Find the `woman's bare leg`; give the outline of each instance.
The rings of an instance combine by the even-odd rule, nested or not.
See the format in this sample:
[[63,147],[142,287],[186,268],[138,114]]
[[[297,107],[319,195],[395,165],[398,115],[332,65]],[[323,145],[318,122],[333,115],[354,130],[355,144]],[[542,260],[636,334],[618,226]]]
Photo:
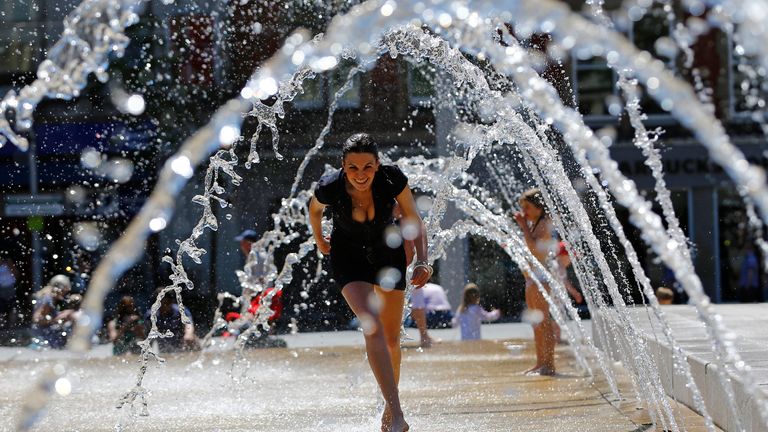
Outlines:
[[375,286],[375,291],[381,301],[381,309],[379,315],[384,331],[384,335],[390,354],[395,377],[395,382],[399,385],[401,359],[401,346],[400,341],[403,311],[404,309],[405,291],[396,290],[386,291],[382,290],[379,286]]
[[387,410],[390,414],[391,422],[386,425],[382,424],[382,430],[396,432],[408,431],[408,426],[405,422],[400,402],[395,372],[385,336],[385,329],[379,317],[379,312],[371,309],[369,297],[374,294],[373,285],[365,282],[351,282],[344,286],[342,293],[349,306],[363,325],[367,356],[372,371],[376,379],[384,398]]
[[536,365],[528,371],[535,372],[545,375],[554,375],[555,371],[554,356],[555,341],[554,337],[553,322],[549,315],[549,311],[548,304],[535,284],[531,283],[526,284],[526,303],[529,309],[534,310],[538,310],[542,313],[543,317],[541,322],[533,325],[536,356]]
[[426,314],[425,309],[421,308],[417,309],[412,307],[411,312],[411,316],[416,325],[420,335],[420,347],[425,348],[430,348],[432,345],[432,339],[429,334],[427,328],[426,318]]
[[[380,301],[381,307],[379,316],[383,326],[385,338],[392,362],[393,369],[395,377],[395,382],[399,385],[400,374],[401,356],[400,336],[405,295],[405,292],[396,290],[386,291],[375,285],[374,289]],[[392,422],[392,415],[388,407],[386,407],[382,416],[382,423],[384,431]]]

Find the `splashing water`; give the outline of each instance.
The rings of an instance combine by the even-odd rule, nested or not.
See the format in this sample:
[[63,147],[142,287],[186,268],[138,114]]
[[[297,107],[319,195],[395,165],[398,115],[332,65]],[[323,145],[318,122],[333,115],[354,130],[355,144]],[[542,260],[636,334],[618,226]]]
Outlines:
[[[8,141],[23,150],[28,149],[28,142],[26,138],[17,134],[13,126],[20,130],[25,130],[31,127],[34,110],[43,98],[69,99],[78,97],[81,90],[87,85],[87,78],[92,72],[102,83],[110,79],[107,72],[110,56],[122,56],[130,40],[124,33],[125,29],[139,21],[139,15],[143,9],[145,1],[131,0],[108,1],[104,0],[85,0],[64,20],[64,30],[59,40],[50,48],[48,58],[39,65],[37,72],[37,79],[18,93],[11,91],[7,93],[0,103],[0,148]],[[5,118],[8,110],[15,110],[13,125]]]

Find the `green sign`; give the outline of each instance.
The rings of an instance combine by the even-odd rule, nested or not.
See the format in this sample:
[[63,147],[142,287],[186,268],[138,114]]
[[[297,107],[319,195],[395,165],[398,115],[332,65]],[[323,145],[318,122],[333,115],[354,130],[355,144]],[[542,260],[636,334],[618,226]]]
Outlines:
[[42,216],[31,216],[27,218],[27,226],[30,231],[37,232],[41,232],[44,227],[44,220]]

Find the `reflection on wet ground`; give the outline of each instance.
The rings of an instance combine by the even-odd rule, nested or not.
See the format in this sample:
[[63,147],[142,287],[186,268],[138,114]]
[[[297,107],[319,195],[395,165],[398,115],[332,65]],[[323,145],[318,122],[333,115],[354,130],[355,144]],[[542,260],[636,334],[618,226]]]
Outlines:
[[[150,390],[149,417],[130,417],[130,410],[114,408],[121,395],[133,386],[136,374],[137,357],[89,359],[72,364],[69,377],[73,383],[72,393],[67,396],[58,395],[51,401],[48,412],[35,429],[43,431],[112,431],[121,421],[126,430],[162,431],[377,431],[379,426],[375,383],[366,361],[362,347],[341,347],[266,349],[246,351],[251,365],[243,379],[238,372],[232,379],[233,351],[207,353],[202,367],[193,365],[196,355],[181,355],[168,358],[165,365],[151,367],[144,384]],[[603,379],[579,376],[567,346],[558,346],[559,375],[555,377],[525,376],[522,372],[533,363],[532,341],[517,340],[443,341],[427,351],[406,345],[403,356],[401,399],[412,431],[641,431],[650,429],[648,416],[639,407],[628,382],[621,382],[625,400],[616,403]],[[0,418],[3,424],[0,430],[11,430],[24,390],[51,361],[42,353],[39,360],[12,360],[0,363]],[[705,431],[701,418],[682,405],[674,405],[688,431]]]

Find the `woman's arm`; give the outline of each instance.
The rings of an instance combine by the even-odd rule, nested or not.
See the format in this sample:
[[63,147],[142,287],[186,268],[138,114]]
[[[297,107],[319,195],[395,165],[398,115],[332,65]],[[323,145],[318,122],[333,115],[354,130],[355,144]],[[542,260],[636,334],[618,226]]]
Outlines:
[[545,219],[540,222],[541,227],[537,230],[541,233],[538,237],[534,237],[533,233],[524,216],[521,212],[516,212],[513,216],[518,225],[523,233],[524,239],[528,248],[534,256],[538,259],[540,263],[545,264],[548,253],[547,246],[552,240],[551,226],[548,220]]
[[309,207],[309,222],[313,232],[313,236],[319,251],[325,255],[330,254],[330,244],[328,240],[323,237],[322,228],[322,218],[323,212],[326,206],[318,201],[315,197],[312,197]]
[[456,328],[459,327],[459,323],[461,312],[460,313],[458,309],[457,310],[451,320],[451,326],[452,328]]
[[584,299],[582,295],[576,287],[570,282],[567,277],[563,280],[563,284],[567,291],[574,299],[577,304],[583,303]]
[[401,224],[401,229],[406,229],[409,227],[417,227],[417,232],[413,242],[416,254],[417,264],[413,272],[411,283],[417,287],[420,287],[427,283],[432,273],[431,268],[426,265],[417,265],[420,263],[427,264],[428,256],[428,250],[426,230],[422,220],[416,208],[415,200],[409,187],[407,185],[396,198],[401,210],[403,217]]
[[42,304],[38,309],[34,311],[33,316],[33,322],[41,327],[47,327],[51,325],[54,321],[54,317],[51,315],[56,311],[53,307],[47,304]]
[[480,311],[481,309],[482,320],[488,322],[497,320],[500,316],[502,312],[498,309],[493,309],[492,311],[488,311],[484,310],[481,306]]

